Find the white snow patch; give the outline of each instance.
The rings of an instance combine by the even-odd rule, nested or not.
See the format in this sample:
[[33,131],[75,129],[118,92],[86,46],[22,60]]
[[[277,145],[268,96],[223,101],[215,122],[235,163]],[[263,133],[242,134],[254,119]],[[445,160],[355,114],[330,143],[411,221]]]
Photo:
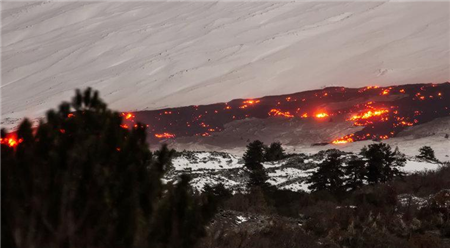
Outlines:
[[247,218],[243,216],[238,216],[236,217],[237,221],[236,219],[236,224],[240,224],[245,222],[248,221],[248,218]]
[[183,156],[177,157],[172,160],[172,163],[176,171],[186,171],[209,170],[221,170],[226,169],[239,168],[244,165],[238,163],[238,158],[230,154],[223,153],[201,152],[193,152],[191,157]]
[[439,163],[435,163],[423,161],[411,160],[407,160],[405,167],[401,168],[402,171],[409,173],[419,172],[420,171],[436,170],[442,165]]

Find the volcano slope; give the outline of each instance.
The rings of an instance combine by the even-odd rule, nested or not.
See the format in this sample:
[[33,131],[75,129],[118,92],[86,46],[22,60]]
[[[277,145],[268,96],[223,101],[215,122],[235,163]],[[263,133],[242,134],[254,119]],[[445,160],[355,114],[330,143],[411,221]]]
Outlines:
[[423,138],[433,133],[415,135],[414,130],[421,130],[413,127],[420,126],[435,120],[429,128],[436,129],[444,136],[448,130],[446,119],[450,116],[450,82],[439,84],[419,84],[384,87],[371,86],[362,88],[333,87],[291,94],[251,99],[238,99],[223,103],[127,113],[123,113],[126,120],[125,128],[132,126],[136,122],[142,122],[148,125],[148,141],[154,145],[162,142],[169,143],[177,149],[202,150],[224,150],[239,149],[252,140],[259,139],[266,143],[277,141],[291,147],[315,147],[319,150],[328,145],[344,145],[360,141],[376,141],[399,137]]

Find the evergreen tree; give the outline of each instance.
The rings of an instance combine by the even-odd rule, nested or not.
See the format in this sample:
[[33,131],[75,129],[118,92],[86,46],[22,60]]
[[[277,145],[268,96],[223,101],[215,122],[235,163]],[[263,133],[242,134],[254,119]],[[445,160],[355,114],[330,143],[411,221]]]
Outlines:
[[[161,180],[174,152],[165,146],[153,155],[149,150],[146,141],[146,126],[139,123],[131,130],[121,128],[122,118],[119,113],[109,110],[99,97],[97,92],[88,89],[83,92],[77,91],[72,103],[62,103],[57,111],[52,110],[47,113],[47,121],[40,123],[34,132],[28,119],[22,122],[17,132],[17,138],[20,142],[17,146],[11,147],[2,143],[1,150],[2,166],[1,170],[2,212],[2,246],[7,247],[181,247],[192,247],[196,240],[204,234],[204,226],[213,215],[214,198],[207,193],[202,195],[194,194],[188,183],[189,179],[183,176],[178,184],[162,184]],[[2,130],[2,138],[11,135]]]
[[361,150],[361,154],[365,156],[367,160],[367,179],[369,183],[374,184],[382,182],[383,183],[391,180],[395,177],[404,175],[399,168],[404,166],[406,162],[404,155],[399,152],[397,148],[393,152],[389,145],[384,143],[376,143],[369,145],[369,148],[365,147]]
[[424,146],[419,149],[420,154],[416,157],[423,159],[432,160],[430,161],[435,161],[438,159],[436,159],[434,150],[429,146]]
[[363,186],[364,185],[364,181],[366,178],[367,171],[366,166],[366,162],[356,156],[353,156],[348,162],[346,167],[344,167],[344,172],[346,177],[346,181],[345,184],[346,188],[351,190],[355,190]]
[[264,155],[265,147],[263,143],[259,140],[255,140],[247,145],[247,149],[243,157],[245,163],[245,167],[250,170],[249,187],[261,186],[265,185],[265,181],[267,180],[267,175],[264,168],[262,164],[264,161]]
[[310,185],[309,188],[313,191],[318,191],[325,190],[333,192],[341,192],[343,185],[343,178],[344,174],[342,166],[342,161],[339,154],[335,153],[332,153],[327,155],[326,159],[320,164],[318,170],[312,174],[308,181]]
[[284,150],[280,142],[275,142],[270,145],[270,146],[265,148],[265,161],[277,161],[284,158],[285,157]]

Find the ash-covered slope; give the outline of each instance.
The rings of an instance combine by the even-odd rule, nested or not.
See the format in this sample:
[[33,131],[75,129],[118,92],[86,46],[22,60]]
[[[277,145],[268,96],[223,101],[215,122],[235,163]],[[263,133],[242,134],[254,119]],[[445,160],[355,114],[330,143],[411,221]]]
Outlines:
[[342,85],[348,87],[359,87],[373,84],[380,85],[432,82],[443,82],[449,80],[449,2],[357,2],[254,1],[246,2],[207,2],[191,1],[181,2],[125,1],[119,2],[97,1],[2,1],[2,123],[8,127],[16,125],[19,118],[28,117],[32,119],[43,116],[46,111],[71,97],[75,88],[95,87],[112,108],[122,111],[146,110],[230,101],[232,99],[277,95],[315,89],[328,85]]
[[[249,99],[239,99],[224,103],[149,111],[136,112],[128,115],[127,127],[138,121],[149,125],[149,141],[153,144],[165,142],[180,150],[186,149],[193,150],[227,150],[235,148],[242,148],[251,140],[259,139],[267,143],[275,141],[279,141],[288,146],[312,146],[332,144],[344,144],[367,140],[383,140],[399,136],[409,136],[418,129],[407,129],[411,127],[418,127],[433,120],[450,116],[450,82],[441,84],[419,84],[384,87],[371,86],[357,89],[340,87],[335,87],[286,95]],[[434,128],[444,133],[445,125],[437,123]],[[430,124],[426,130],[433,133],[433,128]],[[404,130],[410,130],[405,134],[401,134]]]

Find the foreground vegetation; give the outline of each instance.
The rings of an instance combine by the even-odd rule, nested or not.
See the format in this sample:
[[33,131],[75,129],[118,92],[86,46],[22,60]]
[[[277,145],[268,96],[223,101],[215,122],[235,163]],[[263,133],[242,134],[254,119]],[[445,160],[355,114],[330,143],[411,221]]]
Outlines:
[[[174,151],[164,146],[158,151],[150,152],[146,141],[146,126],[138,123],[133,129],[122,128],[122,115],[108,109],[95,92],[89,90],[77,93],[72,102],[61,104],[57,111],[48,111],[46,120],[33,129],[30,122],[25,120],[15,134],[17,143],[1,143],[2,171],[2,236],[1,242],[4,247],[112,247],[211,248],[246,247],[250,248],[301,247],[428,248],[450,247],[450,164],[444,165],[437,171],[405,175],[399,171],[405,162],[404,156],[383,143],[377,143],[363,149],[360,155],[351,158],[344,167],[338,151],[327,151],[326,157],[309,180],[311,193],[294,192],[275,188],[266,183],[267,174],[261,163],[289,157],[278,142],[267,146],[258,141],[250,143],[244,156],[245,172],[249,173],[248,192],[233,195],[221,185],[214,187],[205,186],[204,192],[195,192],[189,184],[189,176],[183,175],[174,182],[161,183],[169,167]],[[432,161],[436,159],[431,148],[423,147],[418,157]],[[11,135],[2,130],[2,141]]]
[[[205,234],[204,227],[214,215],[219,198],[215,188],[208,188],[206,193],[200,194],[193,192],[189,184],[189,176],[183,176],[175,183],[163,184],[161,180],[169,165],[174,152],[165,146],[153,153],[149,151],[146,141],[145,125],[138,124],[130,130],[121,127],[122,119],[119,113],[109,110],[99,98],[97,93],[88,89],[82,93],[78,91],[71,104],[62,102],[57,111],[52,110],[47,113],[47,122],[41,122],[34,131],[28,119],[23,121],[15,134],[8,134],[2,129],[2,140],[10,140],[9,144],[2,142],[1,151],[2,167],[1,184],[2,202],[1,207],[2,247],[56,247],[193,247],[198,239]],[[18,136],[13,139],[11,135]]]
[[[200,247],[256,247],[260,248],[279,247],[317,247],[412,248],[439,248],[450,247],[450,164],[446,164],[437,171],[424,172],[406,176],[404,178],[374,185],[366,185],[356,190],[341,194],[326,190],[317,191],[312,194],[280,190],[274,188],[264,189],[260,188],[254,189],[248,194],[235,194],[222,205],[220,214],[216,217],[216,221],[210,225],[208,236],[202,240]],[[253,220],[239,226],[233,221],[220,217],[227,212],[233,216],[246,216]]]

